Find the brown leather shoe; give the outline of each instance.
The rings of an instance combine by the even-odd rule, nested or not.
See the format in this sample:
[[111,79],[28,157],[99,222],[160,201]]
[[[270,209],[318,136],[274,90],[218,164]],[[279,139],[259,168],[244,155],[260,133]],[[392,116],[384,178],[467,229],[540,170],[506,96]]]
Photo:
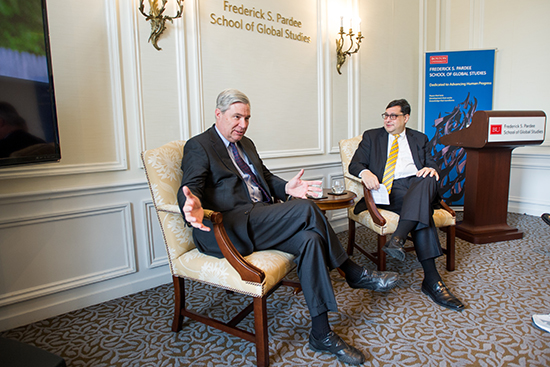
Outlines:
[[427,295],[437,304],[444,307],[457,311],[462,311],[465,307],[463,303],[459,299],[454,296],[443,282],[444,281],[439,281],[431,286],[427,286],[423,281],[422,286],[422,292]]
[[349,345],[340,337],[331,330],[326,337],[320,340],[315,339],[313,335],[310,333],[309,344],[311,350],[318,352],[328,352],[335,355],[339,361],[353,365],[358,365],[364,363],[366,359],[363,353],[354,347]]

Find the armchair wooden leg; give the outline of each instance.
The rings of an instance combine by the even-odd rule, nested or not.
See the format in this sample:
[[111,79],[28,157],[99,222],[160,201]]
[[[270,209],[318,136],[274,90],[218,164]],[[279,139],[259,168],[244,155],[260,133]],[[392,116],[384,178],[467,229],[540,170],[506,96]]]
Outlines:
[[298,295],[302,290],[301,284],[299,282],[283,279],[281,283],[281,285],[292,287],[294,289],[293,293],[294,295]]
[[348,218],[348,240],[347,253],[350,257],[353,253],[353,251],[355,244],[355,232],[356,228],[355,221],[352,221],[354,220]]
[[379,271],[386,271],[386,254],[382,249],[386,243],[386,236],[384,235],[378,235],[378,244],[376,264]]
[[175,309],[174,310],[174,317],[172,325],[172,332],[179,332],[182,328],[183,316],[181,311],[185,306],[185,279],[173,276]]
[[257,367],[265,367],[269,366],[269,358],[268,335],[267,310],[266,300],[265,296],[261,298],[254,298],[254,307],[255,329],[255,338],[257,362]]

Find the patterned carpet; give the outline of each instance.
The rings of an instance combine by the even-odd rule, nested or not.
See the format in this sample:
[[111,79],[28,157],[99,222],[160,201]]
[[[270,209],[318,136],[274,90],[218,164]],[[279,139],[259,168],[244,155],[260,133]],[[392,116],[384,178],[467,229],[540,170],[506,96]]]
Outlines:
[[[524,239],[481,245],[476,245],[457,239],[457,270],[451,273],[444,269],[444,257],[436,262],[446,283],[468,307],[460,313],[441,308],[430,301],[420,290],[422,271],[413,253],[408,253],[405,263],[389,260],[389,270],[399,271],[403,279],[397,288],[387,293],[350,289],[335,270],[332,274],[334,287],[340,307],[339,313],[330,313],[330,320],[336,332],[369,355],[364,366],[550,366],[550,334],[535,328],[531,323],[531,314],[550,313],[550,227],[537,217],[510,213],[507,223],[524,231]],[[25,342],[62,356],[70,367],[79,366],[254,366],[255,350],[252,344],[188,319],[184,321],[183,330],[176,334],[170,331],[173,292],[169,284],[143,292],[0,333],[4,337]],[[293,296],[289,288],[282,287],[268,300],[271,366],[342,366],[330,355],[315,353],[308,348],[309,316],[302,295]],[[192,307],[202,306],[203,311],[227,320],[227,315],[236,312],[244,301],[244,297],[193,283],[189,288]],[[357,236],[364,243],[375,244],[374,237],[360,229]],[[373,265],[357,254],[354,259],[371,269]],[[242,322],[251,330],[253,321],[250,316]],[[345,231],[339,235],[344,244],[348,238]]]

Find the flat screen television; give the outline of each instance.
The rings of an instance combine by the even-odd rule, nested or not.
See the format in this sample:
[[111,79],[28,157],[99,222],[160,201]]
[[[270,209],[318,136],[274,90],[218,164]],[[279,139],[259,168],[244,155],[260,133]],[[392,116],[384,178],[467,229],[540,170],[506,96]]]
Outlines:
[[45,0],[28,0],[22,1],[0,0],[0,168],[14,165],[56,161],[61,160],[50,52],[49,37]]

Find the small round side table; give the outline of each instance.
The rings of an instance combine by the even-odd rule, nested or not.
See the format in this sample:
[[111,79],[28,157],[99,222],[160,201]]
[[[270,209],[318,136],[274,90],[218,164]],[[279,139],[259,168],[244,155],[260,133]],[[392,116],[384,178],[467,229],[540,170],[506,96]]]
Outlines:
[[354,199],[356,198],[356,194],[350,191],[345,190],[343,195],[335,195],[331,194],[332,190],[330,189],[323,189],[323,198],[317,199],[309,198],[314,201],[324,214],[328,210],[332,210],[343,209],[351,207],[354,205]]

